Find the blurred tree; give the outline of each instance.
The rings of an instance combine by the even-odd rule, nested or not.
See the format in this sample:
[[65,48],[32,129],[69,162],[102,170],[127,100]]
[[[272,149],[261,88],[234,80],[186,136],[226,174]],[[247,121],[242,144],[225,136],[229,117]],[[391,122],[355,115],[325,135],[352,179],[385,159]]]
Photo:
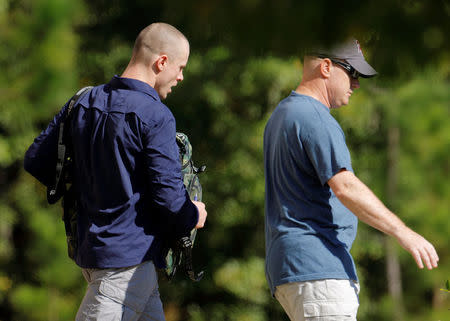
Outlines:
[[[427,319],[431,313],[438,319],[446,313],[444,305],[449,303],[436,289],[443,284],[449,269],[447,244],[450,225],[447,218],[450,198],[450,187],[447,181],[449,174],[449,162],[448,153],[450,141],[450,128],[448,124],[450,94],[449,89],[449,65],[446,60],[441,60],[438,67],[432,66],[417,71],[413,79],[406,81],[387,81],[381,78],[372,83],[363,80],[361,89],[350,102],[353,107],[345,108],[335,114],[347,133],[347,140],[350,144],[355,169],[358,175],[412,228],[423,235],[435,245],[440,257],[440,268],[431,272],[419,270],[409,253],[403,250],[398,250],[398,245],[389,240],[390,249],[398,253],[401,275],[398,286],[404,285],[400,290],[404,297],[405,311],[405,319],[409,320],[415,317],[419,320]],[[389,286],[379,282],[387,277],[382,266],[395,258],[385,256],[388,252],[383,251],[380,234],[361,223],[353,251],[358,263],[361,277],[366,284],[372,302],[379,302],[366,311],[363,298],[360,312],[379,320],[393,320],[397,309],[397,304],[387,292]],[[380,88],[380,83],[386,87]]]
[[79,12],[81,8],[79,1],[41,0],[8,1],[2,0],[0,4],[0,66],[2,73],[0,80],[0,279],[0,319],[15,320],[59,320],[72,318],[84,284],[81,280],[79,270],[67,258],[60,208],[46,206],[44,190],[37,182],[21,170],[25,151],[39,131],[43,129],[76,87],[77,74],[76,69],[77,38],[73,31],[73,26],[80,17],[73,12]]
[[224,46],[235,52],[239,52],[241,57],[273,55],[282,56],[296,56],[308,46],[338,41],[350,36],[355,36],[364,44],[370,44],[372,55],[371,60],[383,74],[398,75],[410,75],[412,65],[418,65],[439,59],[443,55],[448,55],[449,43],[444,39],[450,28],[450,3],[446,0],[385,0],[333,2],[325,0],[309,1],[287,0],[230,0],[226,2],[219,0],[164,1],[164,4],[139,0],[132,3],[122,0],[93,0],[88,3],[90,9],[90,24],[84,30],[85,34],[100,34],[109,36],[87,42],[87,49],[92,48],[96,49],[113,48],[112,44],[119,39],[131,42],[135,40],[136,32],[154,21],[162,20],[182,28],[190,40],[194,50],[201,50],[216,46]]

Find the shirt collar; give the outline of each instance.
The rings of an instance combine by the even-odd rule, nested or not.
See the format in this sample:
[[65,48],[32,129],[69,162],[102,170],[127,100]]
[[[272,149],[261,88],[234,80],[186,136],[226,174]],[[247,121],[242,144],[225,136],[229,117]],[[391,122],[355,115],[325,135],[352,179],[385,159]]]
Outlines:
[[117,75],[115,75],[108,84],[113,88],[128,89],[142,92],[152,97],[157,101],[161,101],[161,100],[158,94],[155,89],[146,83],[142,81],[136,79],[128,78],[124,78]]
[[290,93],[292,94],[290,95],[303,97],[305,98],[313,101],[317,103],[329,113],[331,113],[331,112],[330,108],[329,108],[320,101],[317,99],[311,96],[302,94],[299,93],[294,90]]

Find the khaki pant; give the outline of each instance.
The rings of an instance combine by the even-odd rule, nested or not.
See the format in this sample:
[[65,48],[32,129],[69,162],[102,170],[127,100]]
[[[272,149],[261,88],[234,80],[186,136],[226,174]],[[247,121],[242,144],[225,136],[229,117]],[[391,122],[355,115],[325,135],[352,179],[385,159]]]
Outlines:
[[349,280],[345,280],[326,279],[313,281],[297,282],[284,284],[276,287],[275,296],[282,306],[289,317],[291,321],[356,321],[356,317],[359,304],[358,293],[359,295],[359,284]]
[[88,284],[87,290],[76,317],[76,321],[158,321],[165,321],[162,304],[159,296],[157,274],[153,263],[149,261],[132,267],[113,269],[83,269],[82,272]]

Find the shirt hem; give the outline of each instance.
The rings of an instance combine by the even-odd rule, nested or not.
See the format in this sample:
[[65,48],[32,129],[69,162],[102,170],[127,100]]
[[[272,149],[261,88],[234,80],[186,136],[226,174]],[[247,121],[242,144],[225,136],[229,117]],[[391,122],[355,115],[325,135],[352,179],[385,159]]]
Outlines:
[[291,276],[282,278],[270,285],[271,293],[273,297],[277,286],[288,283],[301,282],[308,281],[312,281],[328,279],[332,279],[351,280],[358,282],[358,277],[353,278],[346,274],[338,273],[329,273],[325,274],[321,273],[317,273],[313,274],[304,275],[296,276]]

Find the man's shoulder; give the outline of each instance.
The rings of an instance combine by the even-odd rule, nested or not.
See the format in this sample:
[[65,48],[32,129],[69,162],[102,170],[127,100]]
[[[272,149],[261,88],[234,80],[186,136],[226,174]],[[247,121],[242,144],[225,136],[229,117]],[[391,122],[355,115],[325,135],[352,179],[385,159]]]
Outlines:
[[129,88],[111,88],[110,84],[103,84],[93,88],[91,92],[80,99],[79,103],[88,108],[95,108],[104,112],[111,113],[135,114],[138,119],[147,125],[153,125],[167,121],[171,121],[174,117],[169,108],[157,98],[146,92],[138,90],[134,90]]
[[160,101],[153,101],[149,100],[148,103],[141,104],[137,104],[133,112],[145,123],[149,124],[156,123],[162,123],[174,120],[174,117],[171,111],[165,104]]
[[329,114],[328,108],[319,101],[312,97],[305,95],[300,94],[293,92],[289,96],[282,100],[279,105],[289,114],[297,114],[306,116],[307,115],[315,115],[324,113]]
[[298,94],[294,92],[293,93],[281,101],[274,112],[274,118],[283,119],[285,125],[293,124],[303,125],[301,126],[310,124],[315,125],[324,118],[326,119],[329,113],[322,104],[311,97]]
[[293,92],[290,95],[281,101],[273,113],[267,127],[271,130],[277,130],[282,129],[292,134],[298,135],[301,137],[318,139],[326,133],[330,133],[330,135],[341,135],[342,129],[332,115],[327,107],[317,100],[311,97]]
[[156,124],[172,120],[174,117],[170,109],[161,101],[156,99],[152,96],[144,92],[132,90],[127,90],[123,92],[122,101],[119,105],[122,105],[122,111],[126,113],[132,113],[136,115],[142,122],[148,125]]
[[144,113],[148,112],[169,113],[171,114],[170,110],[164,103],[150,95],[140,91],[129,90],[123,95],[126,101],[130,106],[135,108],[138,111]]

